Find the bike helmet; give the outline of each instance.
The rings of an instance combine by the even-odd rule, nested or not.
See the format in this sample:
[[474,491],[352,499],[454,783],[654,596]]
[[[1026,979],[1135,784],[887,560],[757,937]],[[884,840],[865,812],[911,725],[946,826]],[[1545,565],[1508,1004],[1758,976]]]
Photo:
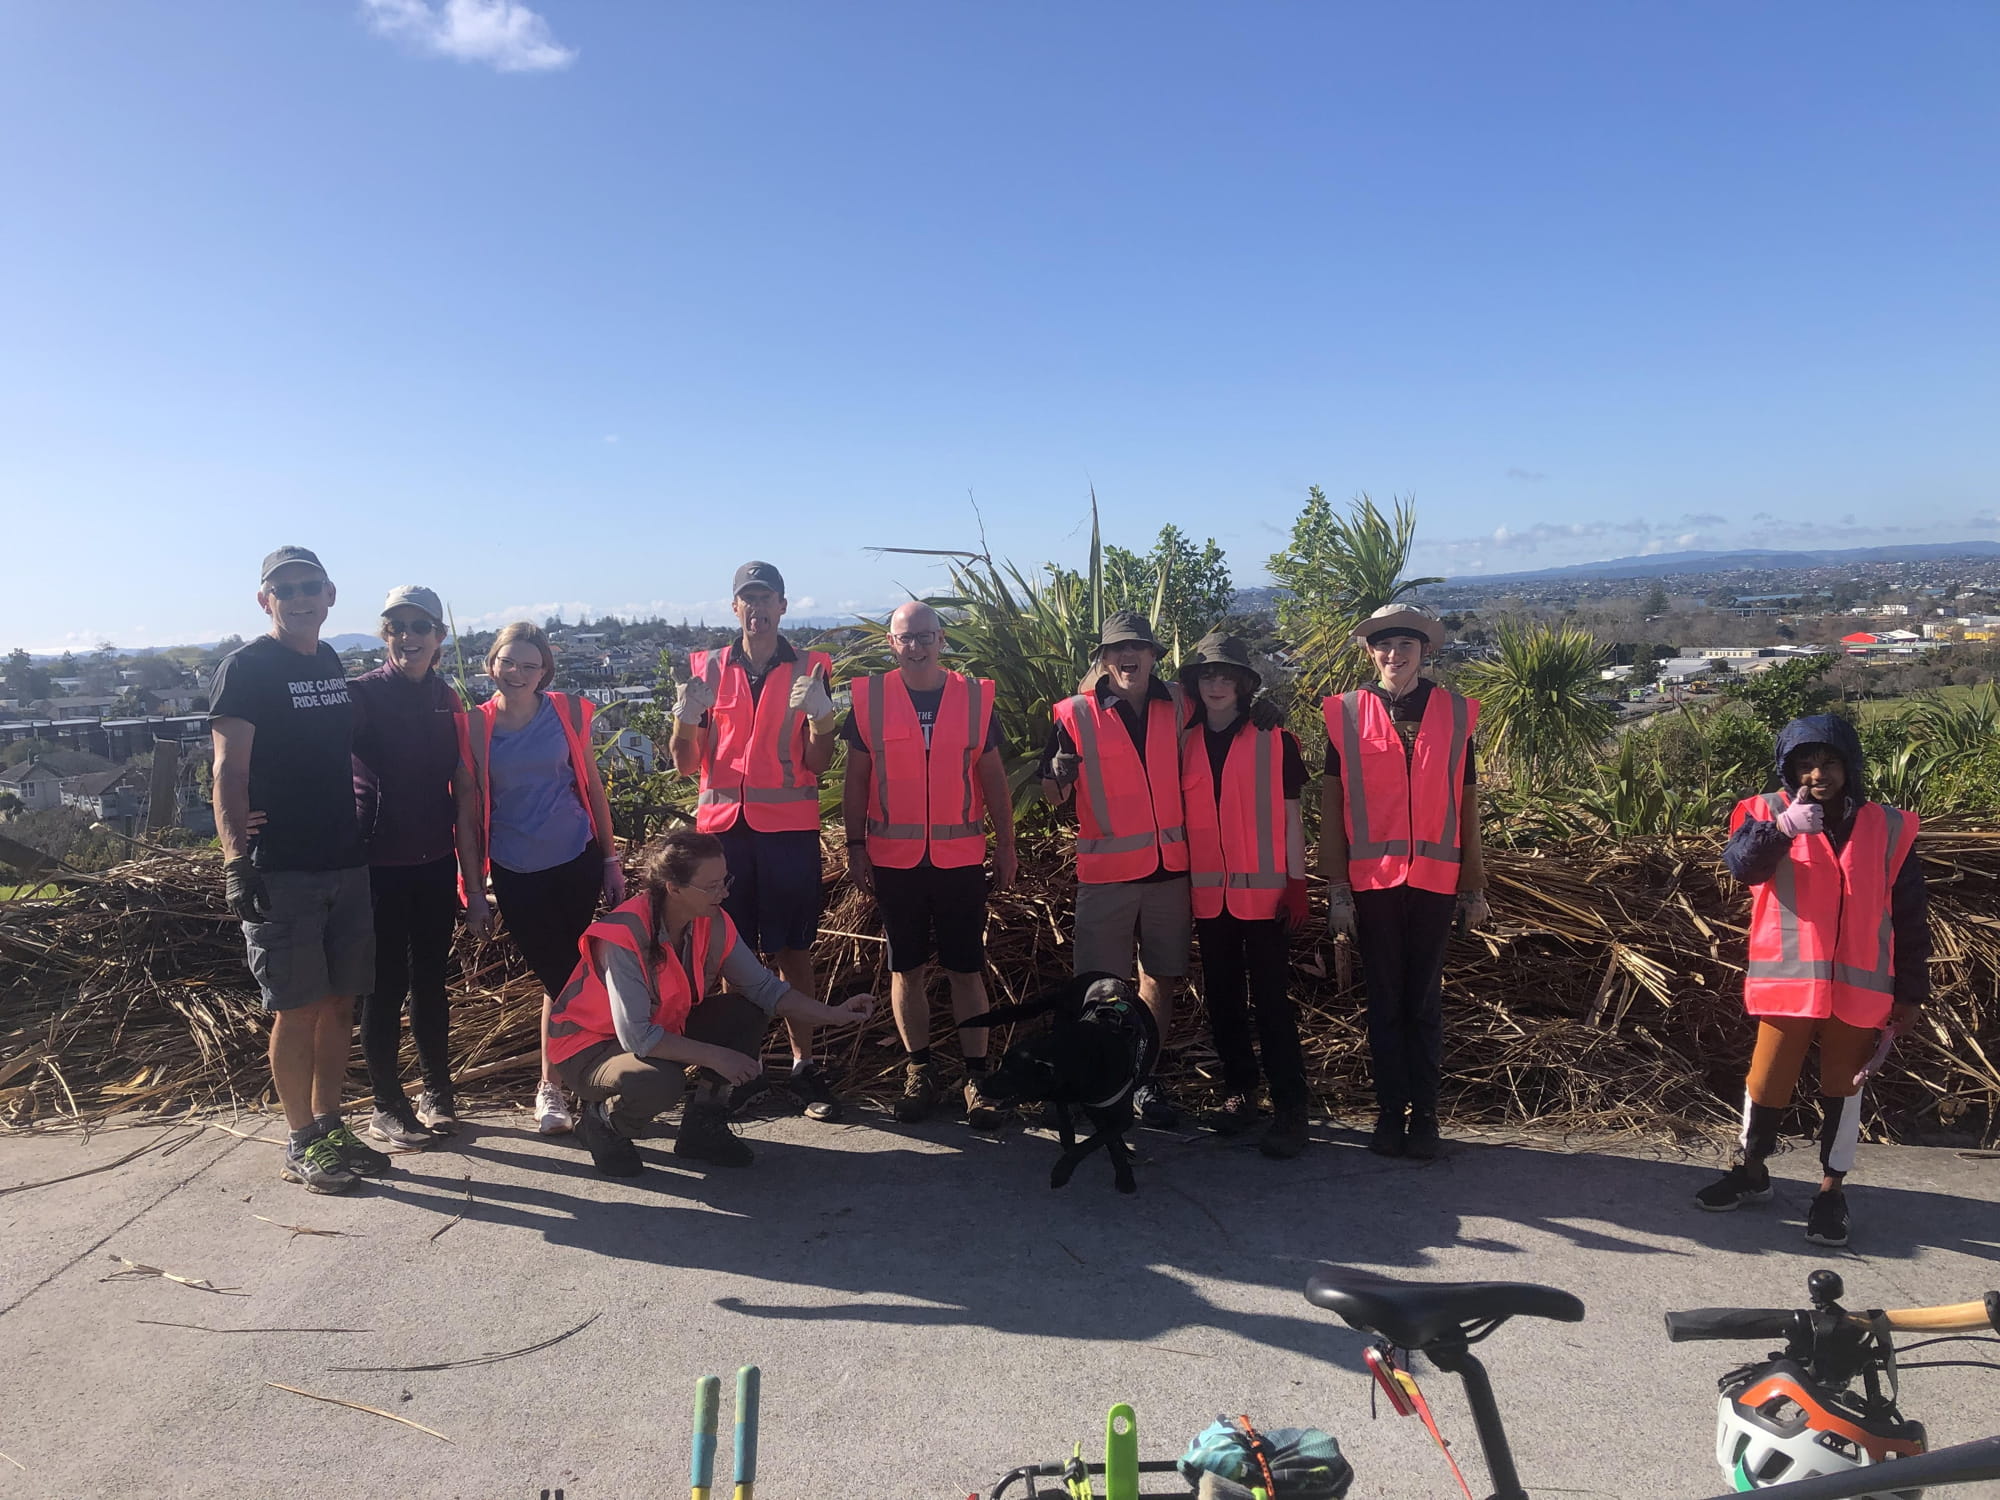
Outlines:
[[[1825,1475],[1839,1474],[1925,1451],[1925,1431],[1920,1423],[1903,1420],[1891,1404],[1870,1411],[1861,1402],[1816,1382],[1802,1365],[1785,1357],[1735,1370],[1721,1382],[1718,1410],[1717,1460],[1737,1491],[1747,1491]],[[1887,1487],[1870,1493],[1862,1500],[1920,1500],[1923,1490]]]

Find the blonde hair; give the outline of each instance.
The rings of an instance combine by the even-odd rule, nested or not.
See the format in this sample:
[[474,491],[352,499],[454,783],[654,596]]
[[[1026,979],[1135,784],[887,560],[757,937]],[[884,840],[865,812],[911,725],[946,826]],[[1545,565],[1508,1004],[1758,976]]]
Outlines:
[[492,676],[495,661],[505,647],[518,641],[525,641],[535,646],[543,659],[544,669],[537,683],[537,690],[545,689],[555,674],[555,657],[551,644],[542,628],[529,621],[516,621],[505,626],[498,632],[485,658],[486,671]]

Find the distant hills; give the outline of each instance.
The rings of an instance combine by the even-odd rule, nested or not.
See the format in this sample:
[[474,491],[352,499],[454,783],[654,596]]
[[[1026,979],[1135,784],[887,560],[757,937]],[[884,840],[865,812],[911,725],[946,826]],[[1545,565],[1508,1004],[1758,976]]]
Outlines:
[[1958,557],[1986,559],[2000,557],[2000,542],[1978,540],[1957,542],[1807,551],[1748,549],[1724,552],[1694,551],[1633,556],[1545,569],[1497,574],[1464,574],[1451,577],[1447,583],[1460,584],[1547,580],[1588,577],[1633,578],[1755,570],[1805,569],[1906,561],[1924,561]]

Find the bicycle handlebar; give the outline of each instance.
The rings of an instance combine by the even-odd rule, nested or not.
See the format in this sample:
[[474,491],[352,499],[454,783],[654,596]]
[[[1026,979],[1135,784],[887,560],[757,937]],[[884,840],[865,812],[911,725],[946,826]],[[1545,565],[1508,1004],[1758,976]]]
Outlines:
[[[1667,1312],[1665,1318],[1668,1340],[1675,1342],[1703,1340],[1758,1340],[1789,1337],[1799,1320],[1812,1315],[1802,1311],[1744,1308],[1707,1308]],[[1887,1311],[1881,1315],[1890,1331],[1947,1333],[1951,1332],[2000,1331],[2000,1292],[1989,1292],[1983,1299],[1956,1304]],[[1868,1323],[1866,1316],[1850,1314],[1855,1322]]]
[[[1885,1480],[1883,1468],[1871,1464],[1846,1472],[1809,1478],[1773,1486],[1758,1492],[1780,1500],[1847,1500],[1879,1491],[1883,1484],[1892,1482],[1897,1491],[1916,1490],[1924,1486],[1950,1486],[2000,1478],[2000,1437],[1991,1437],[1893,1460],[1886,1472],[1894,1477]],[[1739,1500],[1734,1493],[1713,1500]]]

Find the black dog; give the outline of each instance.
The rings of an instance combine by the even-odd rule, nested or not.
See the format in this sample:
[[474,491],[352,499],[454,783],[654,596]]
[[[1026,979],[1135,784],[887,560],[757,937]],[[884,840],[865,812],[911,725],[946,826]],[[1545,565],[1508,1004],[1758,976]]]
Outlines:
[[[1063,1188],[1084,1156],[1103,1146],[1111,1161],[1118,1192],[1137,1191],[1125,1135],[1134,1124],[1133,1094],[1149,1077],[1158,1054],[1160,1039],[1155,1021],[1129,981],[1100,973],[1086,973],[1031,1002],[995,1008],[958,1024],[962,1027],[986,1027],[1054,1013],[1052,1028],[1010,1047],[996,1068],[978,1080],[979,1092],[996,1103],[1043,1101],[1054,1107],[1063,1152],[1051,1175],[1051,1188]],[[1094,1133],[1078,1145],[1071,1111],[1082,1111]]]

